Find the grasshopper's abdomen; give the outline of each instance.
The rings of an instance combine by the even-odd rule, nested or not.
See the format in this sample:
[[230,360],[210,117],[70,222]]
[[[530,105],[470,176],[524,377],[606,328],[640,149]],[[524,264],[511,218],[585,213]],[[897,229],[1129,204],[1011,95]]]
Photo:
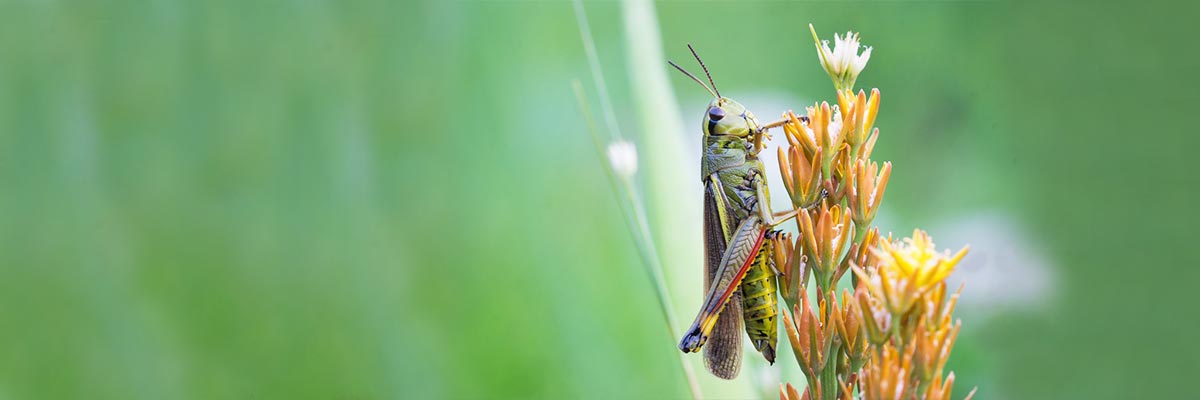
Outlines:
[[[771,256],[773,250],[772,241],[766,240],[755,257],[754,264],[746,273],[741,284],[741,289],[743,305],[743,315],[746,331],[756,349],[761,352],[766,360],[773,364],[777,339],[777,303],[776,294],[777,290],[776,277],[772,266],[773,260]],[[767,232],[768,237],[778,232]]]

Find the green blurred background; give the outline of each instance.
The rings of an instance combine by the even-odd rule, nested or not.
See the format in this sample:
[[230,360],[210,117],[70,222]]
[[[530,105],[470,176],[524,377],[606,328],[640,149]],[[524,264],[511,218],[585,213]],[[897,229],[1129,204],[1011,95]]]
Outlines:
[[[337,1],[0,1],[0,399],[464,398],[687,398],[674,342],[680,333],[668,332],[569,83],[582,78],[596,113],[599,105],[571,3],[548,1],[341,2]],[[699,222],[668,226],[670,204],[698,211],[699,184],[675,183],[688,193],[673,193],[652,177],[695,171],[694,156],[706,93],[662,63],[634,62],[637,48],[649,48],[691,67],[685,43],[696,44],[725,95],[742,100],[763,119],[833,96],[817,62],[806,25],[813,22],[824,37],[853,28],[875,50],[857,86],[883,90],[875,158],[896,163],[879,226],[902,235],[924,226],[947,248],[971,242],[975,260],[960,271],[977,295],[958,312],[965,325],[951,361],[960,395],[979,384],[977,399],[1110,399],[1195,396],[1187,378],[1200,371],[1193,244],[1195,175],[1190,172],[1200,59],[1194,53],[1196,6],[1146,3],[914,2],[604,2],[586,5],[621,130],[641,147],[643,185],[678,316],[688,322],[699,302]],[[729,382],[709,378],[693,355],[707,398],[770,398],[779,379],[802,383],[800,372],[748,358],[741,379]],[[668,76],[670,104],[647,107],[643,72]],[[675,131],[649,131],[656,120]],[[654,147],[675,140],[684,149]]]

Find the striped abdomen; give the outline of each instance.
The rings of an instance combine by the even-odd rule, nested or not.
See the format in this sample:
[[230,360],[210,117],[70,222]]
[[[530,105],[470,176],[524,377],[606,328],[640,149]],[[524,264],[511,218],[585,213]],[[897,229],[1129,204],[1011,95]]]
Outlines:
[[[746,273],[741,284],[743,311],[746,332],[757,350],[762,353],[765,359],[770,363],[774,362],[777,339],[776,309],[777,303],[776,294],[777,290],[776,279],[771,255],[773,250],[772,241],[766,239],[755,257],[754,264]],[[767,232],[768,236],[778,234],[775,232]]]

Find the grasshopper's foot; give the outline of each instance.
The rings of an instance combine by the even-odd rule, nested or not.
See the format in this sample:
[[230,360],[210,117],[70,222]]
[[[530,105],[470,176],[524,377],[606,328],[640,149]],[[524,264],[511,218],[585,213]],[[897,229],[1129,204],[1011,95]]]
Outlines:
[[704,344],[706,342],[707,336],[702,333],[700,327],[693,327],[681,340],[679,344],[679,349],[685,353],[697,352]]

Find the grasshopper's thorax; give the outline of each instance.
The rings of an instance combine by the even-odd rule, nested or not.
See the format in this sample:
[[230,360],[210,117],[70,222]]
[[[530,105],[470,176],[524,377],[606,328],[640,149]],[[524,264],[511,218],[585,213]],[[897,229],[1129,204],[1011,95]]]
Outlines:
[[763,181],[763,165],[757,157],[756,141],[761,133],[760,126],[754,115],[738,102],[722,97],[711,102],[703,120],[703,128],[704,136],[702,146],[701,178],[707,181],[715,177],[719,182],[732,217],[738,221],[756,212],[759,205],[758,190]]
[[752,113],[739,103],[729,98],[721,97],[710,102],[702,122],[704,137],[702,145],[702,178],[707,179],[712,173],[734,169],[744,175],[752,168],[757,168],[761,173],[761,164],[758,160],[755,145],[756,136],[760,134],[760,125]]

